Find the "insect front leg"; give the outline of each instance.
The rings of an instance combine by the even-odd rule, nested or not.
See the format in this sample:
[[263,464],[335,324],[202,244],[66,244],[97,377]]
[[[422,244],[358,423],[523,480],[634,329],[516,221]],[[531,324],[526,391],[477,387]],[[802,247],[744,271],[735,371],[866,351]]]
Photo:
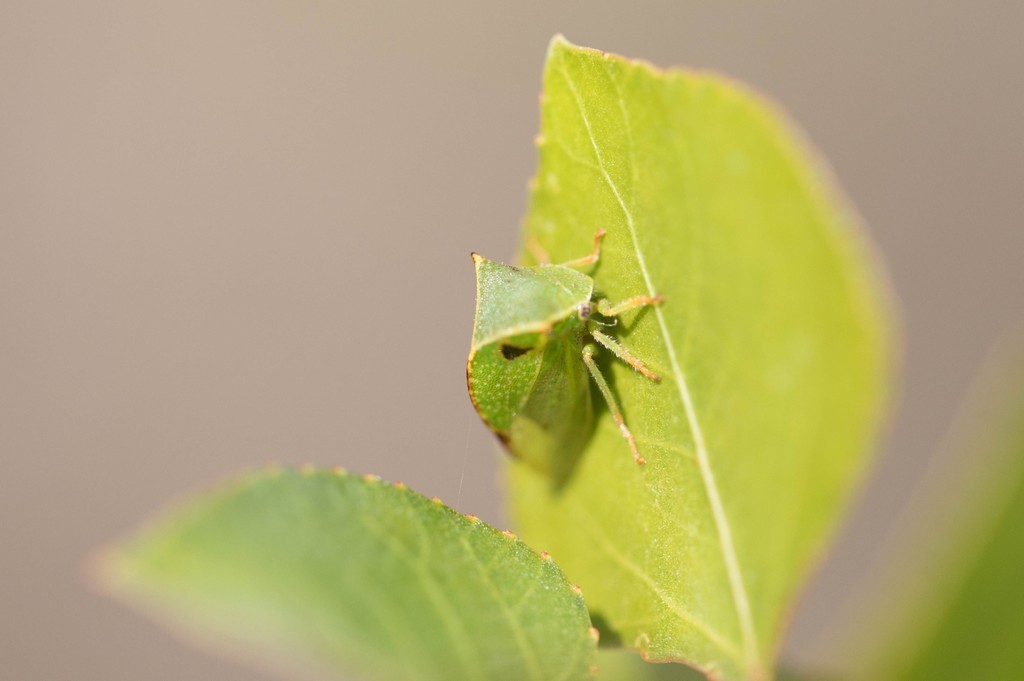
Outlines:
[[606,299],[598,300],[596,306],[596,311],[602,315],[614,317],[624,312],[642,307],[659,304],[664,301],[664,297],[660,295],[653,296],[640,295],[624,300],[617,304],[612,304]]
[[626,438],[636,463],[640,465],[647,463],[639,453],[632,434],[626,425],[620,409],[607,383],[593,358],[596,347],[592,344],[587,344],[582,351],[583,360],[606,402],[613,417],[622,435]]

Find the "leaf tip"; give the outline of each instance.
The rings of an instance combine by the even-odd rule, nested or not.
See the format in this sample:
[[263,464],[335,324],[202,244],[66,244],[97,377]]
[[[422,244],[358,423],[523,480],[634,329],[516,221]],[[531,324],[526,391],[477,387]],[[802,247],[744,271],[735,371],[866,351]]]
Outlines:
[[362,479],[367,483],[374,484],[380,482],[381,478],[373,474],[367,473],[362,475]]
[[548,50],[548,56],[557,49],[561,48],[572,47],[572,43],[561,33],[555,33],[552,37],[549,43]]
[[518,539],[516,534],[507,529],[502,531],[503,535],[510,540],[514,541]]
[[94,551],[86,557],[82,567],[86,583],[97,592],[110,595],[119,591],[118,587],[124,580],[127,566],[124,555],[116,547],[108,546]]
[[348,475],[348,470],[341,466],[332,466],[331,470],[333,474],[340,477],[344,477]]
[[434,496],[430,499],[432,503],[438,505],[444,505],[443,501],[438,496]]

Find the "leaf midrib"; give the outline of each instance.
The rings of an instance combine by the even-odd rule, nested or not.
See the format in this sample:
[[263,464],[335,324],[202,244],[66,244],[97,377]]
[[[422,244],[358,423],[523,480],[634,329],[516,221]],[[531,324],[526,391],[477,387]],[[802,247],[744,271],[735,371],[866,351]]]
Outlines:
[[[676,354],[661,308],[656,306],[653,310],[663,339],[691,433],[697,462],[717,532],[721,551],[728,575],[730,588],[743,641],[742,646],[749,671],[756,674],[761,667],[759,650],[749,603],[729,525],[710,463],[710,457],[687,383]],[[579,111],[595,155],[598,169],[612,192],[624,215],[633,245],[639,269],[643,277],[648,294],[653,297],[657,294],[646,265],[638,240],[634,218],[621,193],[609,173],[578,89],[563,60],[561,70]],[[623,116],[627,137],[632,149],[632,138],[629,121],[622,96],[614,77],[605,65],[609,80],[615,88],[619,106]]]

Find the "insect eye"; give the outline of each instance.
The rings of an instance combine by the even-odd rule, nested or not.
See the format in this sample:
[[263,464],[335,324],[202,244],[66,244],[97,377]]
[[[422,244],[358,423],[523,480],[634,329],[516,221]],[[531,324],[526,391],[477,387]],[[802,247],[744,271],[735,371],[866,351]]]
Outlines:
[[502,344],[500,347],[500,351],[503,357],[507,360],[513,360],[526,354],[535,348],[529,347],[519,347],[508,344]]

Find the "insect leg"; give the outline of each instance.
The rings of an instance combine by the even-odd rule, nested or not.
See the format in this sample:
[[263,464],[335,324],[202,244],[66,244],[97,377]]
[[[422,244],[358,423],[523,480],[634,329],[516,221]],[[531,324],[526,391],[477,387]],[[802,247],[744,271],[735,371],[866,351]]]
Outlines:
[[606,234],[605,229],[599,229],[596,233],[594,239],[594,249],[592,253],[582,258],[563,263],[561,265],[568,267],[580,267],[593,264],[598,261],[600,253],[600,243],[602,239]]
[[528,234],[525,241],[525,246],[532,257],[536,260],[538,264],[547,265],[551,263],[550,257],[537,238],[532,234]]
[[625,348],[609,336],[598,330],[592,328],[590,332],[594,339],[614,354],[620,359],[628,364],[637,371],[654,382],[660,382],[661,378],[649,370],[642,361],[637,358]]
[[616,316],[624,312],[641,307],[660,304],[664,300],[664,296],[658,295],[653,297],[644,295],[640,295],[625,300],[617,304],[611,304],[609,300],[603,299],[599,300],[596,305],[596,310],[601,314],[605,316]]
[[584,347],[582,353],[584,362],[608,405],[609,409],[616,424],[628,443],[635,461],[641,465],[646,463],[645,459],[639,455],[634,438],[625,423],[620,409],[607,383],[593,358],[595,347],[592,343]]

